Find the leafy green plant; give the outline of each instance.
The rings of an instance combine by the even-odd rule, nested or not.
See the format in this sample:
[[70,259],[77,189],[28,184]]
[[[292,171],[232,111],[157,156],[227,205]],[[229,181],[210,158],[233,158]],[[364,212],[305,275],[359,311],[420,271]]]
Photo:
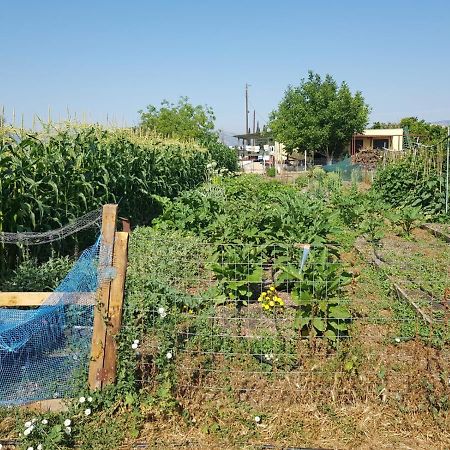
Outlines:
[[366,235],[369,242],[376,244],[383,238],[384,234],[383,227],[384,221],[384,217],[380,213],[376,212],[368,212],[365,217],[361,224],[360,228]]
[[372,188],[386,203],[396,208],[407,206],[419,208],[423,213],[438,218],[444,215],[445,209],[445,183],[444,176],[445,172],[443,164],[444,155],[438,153],[434,154],[424,151],[424,153],[408,153],[401,159],[388,163],[384,168],[377,171]]
[[266,170],[266,175],[269,177],[275,177],[276,175],[276,171],[275,167],[268,167]]
[[400,226],[404,234],[409,237],[413,229],[420,226],[424,222],[425,216],[421,212],[420,208],[416,207],[408,206],[398,208],[390,213],[389,218],[394,224]]
[[72,428],[72,419],[64,419],[60,416],[56,415],[52,415],[47,417],[43,416],[38,418],[35,417],[25,422],[17,431],[23,438],[21,442],[22,449],[27,449],[31,448],[39,450],[49,449],[54,450],[65,447],[71,447],[73,443]]
[[302,336],[323,336],[333,341],[348,334],[351,313],[341,298],[343,294],[343,289],[352,279],[351,273],[343,272],[340,261],[334,261],[326,248],[313,253],[306,267],[302,270],[290,263],[286,264],[283,257],[276,263],[282,272],[276,282],[279,286],[287,282],[293,283],[292,298],[297,306],[295,324]]
[[359,226],[367,210],[366,198],[363,193],[359,192],[357,187],[354,183],[349,190],[341,190],[343,189],[336,190],[332,196],[331,201],[332,205],[337,208],[340,217],[346,226],[351,227]]
[[211,267],[219,283],[219,290],[222,295],[217,299],[220,300],[227,298],[233,300],[242,300],[245,305],[255,294],[255,288],[262,283],[263,271],[261,263],[261,250],[251,245],[243,245],[219,245],[219,249],[215,254]]
[[[216,150],[209,152],[208,148],[193,142],[186,143],[126,129],[108,130],[98,126],[61,125],[57,128],[37,133],[27,133],[11,129],[4,130],[6,137],[0,140],[0,232],[41,231],[57,228],[106,203],[120,202],[121,215],[130,218],[133,225],[146,224],[161,211],[161,206],[165,198],[172,198],[205,182],[216,154],[220,161],[216,161],[216,167],[221,168],[223,163],[232,170],[234,150],[225,149],[218,144],[211,144]],[[0,272],[13,267],[22,255],[19,247],[0,245]],[[74,248],[76,243],[71,240],[68,252]],[[228,152],[231,159],[227,161]]]
[[0,283],[0,291],[20,291],[29,292],[52,291],[68,273],[72,266],[73,262],[68,256],[64,257],[59,257],[52,258],[45,262],[40,264],[37,259],[32,257],[24,260],[17,268],[9,278]]

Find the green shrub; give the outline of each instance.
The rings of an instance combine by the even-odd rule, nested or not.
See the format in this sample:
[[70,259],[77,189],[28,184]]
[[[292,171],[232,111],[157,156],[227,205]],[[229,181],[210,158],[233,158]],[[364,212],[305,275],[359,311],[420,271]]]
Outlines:
[[62,281],[72,267],[73,261],[68,257],[54,257],[41,264],[34,258],[25,259],[17,268],[9,278],[0,283],[0,291],[36,292],[47,291],[53,291],[56,286]]
[[410,236],[413,229],[421,225],[424,221],[424,217],[421,212],[420,208],[409,206],[404,206],[390,212],[388,219],[394,224],[401,227],[402,232],[407,236]]
[[268,167],[266,170],[266,175],[269,177],[275,177],[276,175],[276,171],[275,167]]
[[389,164],[385,168],[377,170],[372,188],[384,201],[395,208],[407,206],[418,207],[423,213],[436,217],[443,215],[445,210],[445,189],[444,172],[439,171],[434,167],[427,167],[426,161],[422,158],[415,159],[413,156],[407,156],[400,160]]
[[233,148],[231,148],[220,142],[213,136],[200,142],[208,151],[212,160],[216,162],[218,169],[224,169],[230,172],[236,172],[238,169],[238,162],[237,151]]
[[234,178],[223,179],[216,187],[219,191],[206,193],[203,187],[184,194],[169,204],[157,222],[158,227],[172,228],[191,231],[211,242],[223,242],[241,244],[270,245],[290,244],[298,242],[321,244],[332,230],[333,216],[321,200],[299,192],[294,188],[254,175],[245,175]]

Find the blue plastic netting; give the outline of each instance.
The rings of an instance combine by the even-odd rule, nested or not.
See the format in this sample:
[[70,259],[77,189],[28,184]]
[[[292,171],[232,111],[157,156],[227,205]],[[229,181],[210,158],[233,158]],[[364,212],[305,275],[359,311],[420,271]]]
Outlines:
[[33,309],[17,308],[0,308],[0,406],[24,404],[29,402],[52,398],[60,398],[70,395],[88,365],[92,334],[93,316],[94,309],[93,301],[98,282],[98,271],[99,239],[93,246],[85,250],[61,283],[42,305]]
[[327,172],[334,172],[339,173],[343,181],[360,181],[361,177],[361,165],[352,163],[350,156],[344,159],[333,164],[329,164],[322,167]]

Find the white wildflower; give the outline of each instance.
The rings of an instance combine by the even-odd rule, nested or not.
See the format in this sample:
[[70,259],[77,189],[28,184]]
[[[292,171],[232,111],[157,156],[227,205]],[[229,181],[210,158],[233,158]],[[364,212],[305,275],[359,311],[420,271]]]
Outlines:
[[401,341],[399,337],[396,337],[395,340],[396,343],[400,343]]
[[135,344],[139,344],[141,342],[137,339],[136,339],[132,342]]
[[171,360],[173,356],[172,352],[169,351],[168,353],[167,351],[166,358],[170,360],[170,358]]
[[32,423],[31,421],[27,421],[26,423],[25,421],[24,427],[27,428],[31,427]]
[[24,432],[24,436],[28,436],[33,430],[33,427],[31,426],[27,428]]
[[254,420],[255,420],[256,423],[260,423],[261,421],[261,417],[259,416],[255,416]]
[[93,400],[94,399],[90,396],[87,398],[88,402],[92,402]]
[[34,424],[35,422],[36,424],[37,419],[36,418],[32,418],[31,422]]
[[79,398],[79,403],[81,403],[81,404],[85,402],[86,400],[84,396],[83,396]]
[[38,450],[42,450],[43,448],[42,444],[38,444],[37,449]]
[[44,425],[47,425],[48,424],[48,420],[46,419],[44,419],[40,422]]
[[87,408],[84,412],[85,415],[88,416],[91,414],[91,409],[89,408]]
[[70,419],[66,419],[64,422],[64,426],[67,427],[69,427],[71,424],[72,423]]
[[27,450],[34,450],[34,448],[32,447],[28,447]]
[[131,346],[133,350],[136,350],[138,348],[138,344],[137,343],[133,343],[132,346]]
[[161,318],[165,318],[167,315],[167,313],[164,307],[159,307],[158,309],[158,313]]
[[65,429],[65,433],[69,435],[70,435],[72,430],[71,427],[66,427]]

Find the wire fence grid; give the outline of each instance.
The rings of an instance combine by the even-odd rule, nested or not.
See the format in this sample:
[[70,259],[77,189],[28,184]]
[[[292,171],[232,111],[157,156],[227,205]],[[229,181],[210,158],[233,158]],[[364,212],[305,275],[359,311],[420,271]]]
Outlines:
[[[305,246],[284,244],[264,245],[201,243],[187,254],[167,262],[167,266],[152,275],[158,282],[137,294],[139,315],[132,321],[125,321],[124,331],[140,341],[137,355],[141,386],[150,389],[161,382],[160,374],[169,368],[176,376],[178,389],[192,389],[252,391],[260,389],[259,382],[268,390],[303,390],[307,384],[311,389],[329,389],[328,382],[317,388],[317,381],[333,380],[336,374],[355,375],[359,365],[384,358],[387,351],[399,363],[411,368],[419,361],[416,345],[432,351],[424,354],[424,361],[439,354],[449,354],[450,333],[449,298],[444,298],[438,306],[422,301],[421,307],[430,310],[431,323],[427,323],[408,300],[398,298],[386,286],[379,299],[375,294],[360,289],[357,270],[349,271],[332,246],[322,245]],[[155,239],[154,248],[164,247],[164,240]],[[148,266],[135,270],[152,271]],[[443,272],[437,262],[434,270]],[[448,275],[443,284],[448,285]]]

